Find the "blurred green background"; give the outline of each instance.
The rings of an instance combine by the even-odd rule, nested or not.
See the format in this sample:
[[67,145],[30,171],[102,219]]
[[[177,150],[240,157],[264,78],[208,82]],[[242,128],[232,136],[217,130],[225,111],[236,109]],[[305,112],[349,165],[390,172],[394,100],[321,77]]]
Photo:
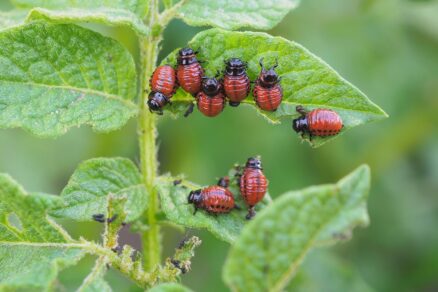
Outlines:
[[[247,157],[257,154],[262,155],[266,174],[270,181],[270,194],[275,197],[289,190],[302,188],[314,184],[334,182],[362,163],[368,163],[372,169],[373,179],[369,202],[370,228],[356,230],[351,241],[326,250],[312,253],[306,260],[303,270],[288,290],[323,291],[438,291],[438,1],[366,0],[303,0],[300,7],[289,14],[282,23],[270,32],[302,44],[337,70],[343,76],[361,89],[390,115],[389,119],[357,128],[319,149],[313,149],[302,143],[292,131],[289,122],[276,126],[268,124],[249,107],[228,108],[218,118],[208,119],[195,112],[190,118],[176,120],[165,117],[159,122],[160,172],[184,173],[188,179],[203,184],[212,184],[236,162],[244,162]],[[123,129],[107,135],[96,135],[87,128],[76,129],[56,140],[40,140],[20,130],[4,130],[0,132],[0,172],[8,172],[28,190],[59,194],[77,165],[83,160],[101,156],[127,156],[138,162],[135,120]],[[182,277],[184,283],[197,291],[222,291],[227,290],[221,279],[221,268],[229,248],[228,244],[219,241],[206,232],[190,231],[202,238],[203,243],[192,263],[192,271]],[[177,47],[181,47],[202,29],[189,27],[179,21],[173,21],[166,30],[161,58]],[[85,259],[76,267],[67,269],[62,273],[61,282],[67,291],[77,288],[91,267],[91,259]],[[98,239],[101,228],[97,223],[81,224],[63,222],[74,235],[84,234],[88,238]],[[129,31],[92,27],[120,40],[136,55],[135,38]],[[184,235],[172,229],[164,228],[165,256],[171,255],[175,247]],[[138,291],[136,287],[114,271],[107,278],[115,287],[114,291]],[[138,247],[138,238],[124,230],[124,240]],[[0,0],[0,7],[7,10],[11,7],[6,0]]]

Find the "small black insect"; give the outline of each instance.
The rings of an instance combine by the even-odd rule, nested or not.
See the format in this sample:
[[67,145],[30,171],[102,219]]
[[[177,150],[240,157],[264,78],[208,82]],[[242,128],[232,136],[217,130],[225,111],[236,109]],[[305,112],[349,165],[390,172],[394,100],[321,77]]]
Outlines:
[[92,214],[92,219],[96,221],[101,223],[105,223],[105,215],[103,214],[94,214],[93,216]]
[[187,268],[183,266],[179,260],[171,259],[171,263],[175,266],[174,267],[180,270],[182,274],[188,273],[187,272]]
[[[116,214],[111,217],[112,218],[105,219],[105,215],[103,214],[94,214],[93,216],[92,214],[92,219],[100,223],[106,223],[104,222],[110,223],[114,222],[117,219],[118,215]],[[123,223],[122,224],[123,226]],[[126,226],[126,223],[125,224]]]
[[118,246],[115,247],[111,249],[113,252],[119,255],[120,255],[123,249],[122,247],[118,245]]

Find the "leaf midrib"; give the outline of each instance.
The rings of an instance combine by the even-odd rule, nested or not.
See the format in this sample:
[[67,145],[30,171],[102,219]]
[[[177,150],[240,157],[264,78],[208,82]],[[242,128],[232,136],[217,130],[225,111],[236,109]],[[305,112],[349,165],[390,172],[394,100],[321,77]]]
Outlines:
[[67,86],[63,85],[49,85],[40,83],[26,82],[18,82],[14,81],[0,80],[0,83],[7,83],[25,85],[47,88],[48,90],[53,89],[60,89],[78,92],[79,93],[94,95],[97,95],[105,98],[112,99],[120,101],[129,106],[135,106],[133,102],[131,100],[125,99],[117,95],[110,94],[105,92],[95,90],[87,88],[83,88]]
[[[280,291],[281,288],[285,286],[290,279],[291,276],[296,270],[302,261],[304,257],[314,245],[316,239],[320,233],[325,227],[329,225],[329,223],[339,216],[339,215],[343,210],[343,206],[348,205],[343,203],[329,219],[324,221],[324,223],[320,225],[320,227],[316,229],[313,236],[309,238],[308,242],[304,246],[304,248],[295,261],[291,265],[289,269],[281,276],[277,283],[272,289],[272,291]],[[355,208],[358,204],[362,203],[360,199],[355,204],[350,207]],[[339,183],[333,187],[340,189]],[[337,195],[340,196],[340,193]]]
[[[94,194],[93,193],[94,197],[93,199],[82,202],[77,203],[73,205],[64,206],[56,209],[52,209],[51,211],[59,211],[70,208],[74,208],[74,207],[82,205],[87,205],[91,203],[89,202],[95,202],[102,199],[109,195],[110,194],[104,194],[100,196],[97,196]],[[128,192],[129,190],[141,187],[145,187],[144,186],[143,184],[137,184],[118,190],[116,193],[115,191],[115,195],[123,195],[124,192]],[[82,192],[89,193],[91,192],[86,191],[80,191]],[[64,198],[69,195],[67,194],[63,196]]]
[[[293,105],[305,105],[315,107],[320,107],[322,106],[326,108],[338,109],[339,110],[348,111],[359,112],[383,118],[388,116],[387,114],[383,112],[381,113],[366,111],[347,108],[338,107],[325,104],[306,103],[304,102],[297,103],[288,101],[283,99],[282,103],[284,104]],[[186,103],[193,103],[195,99],[191,98],[192,99],[184,98],[179,98],[172,101],[175,103],[179,102]],[[242,104],[255,105],[255,102],[247,99],[241,101]],[[268,114],[272,112],[268,112],[260,111],[263,113]],[[293,116],[291,115],[284,115],[283,117],[289,116]]]

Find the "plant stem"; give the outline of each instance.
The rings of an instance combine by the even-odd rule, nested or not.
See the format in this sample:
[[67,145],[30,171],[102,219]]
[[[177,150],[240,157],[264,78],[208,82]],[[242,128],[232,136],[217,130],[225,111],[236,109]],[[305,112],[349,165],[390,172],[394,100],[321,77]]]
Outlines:
[[[156,64],[158,55],[158,46],[161,39],[161,33],[155,35],[151,32],[148,36],[139,38],[140,54],[140,70],[141,74],[140,79],[140,90],[139,111],[138,128],[141,168],[142,177],[149,194],[149,201],[148,208],[144,215],[149,227],[142,237],[143,245],[143,253],[145,257],[145,268],[150,271],[160,263],[161,249],[160,229],[156,221],[155,215],[158,210],[159,204],[157,194],[154,186],[158,168],[156,141],[157,134],[156,129],[156,116],[148,111],[146,104],[150,90],[149,85],[149,78],[152,74]],[[150,0],[149,14],[146,20],[148,25],[152,29],[156,23],[158,17],[159,9],[157,0]]]

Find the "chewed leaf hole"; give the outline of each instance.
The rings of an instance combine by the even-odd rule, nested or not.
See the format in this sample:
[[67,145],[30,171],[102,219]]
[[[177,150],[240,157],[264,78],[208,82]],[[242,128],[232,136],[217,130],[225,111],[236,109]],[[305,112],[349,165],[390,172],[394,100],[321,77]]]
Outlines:
[[8,222],[9,225],[12,226],[21,231],[23,230],[23,226],[20,219],[19,218],[15,213],[10,213],[7,218]]

